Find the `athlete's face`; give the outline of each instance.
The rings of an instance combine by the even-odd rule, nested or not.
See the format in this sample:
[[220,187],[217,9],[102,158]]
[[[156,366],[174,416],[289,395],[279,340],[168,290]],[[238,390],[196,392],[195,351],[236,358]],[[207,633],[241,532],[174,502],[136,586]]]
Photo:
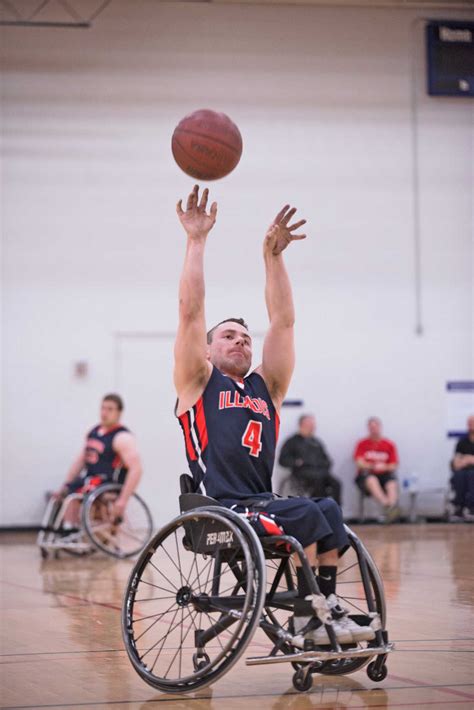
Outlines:
[[216,329],[213,334],[212,340],[208,347],[208,357],[212,364],[225,374],[242,378],[246,375],[250,368],[252,357],[252,343],[250,335],[244,326],[233,322],[228,322],[219,325]]
[[370,438],[377,439],[381,438],[382,430],[382,426],[380,420],[376,419],[377,418],[373,418],[368,421],[368,430]]
[[100,413],[101,423],[103,427],[110,428],[117,425],[120,419],[121,412],[115,402],[106,400],[102,402],[101,407]]
[[316,429],[316,422],[314,416],[306,416],[301,420],[300,425],[300,434],[305,437],[314,436]]

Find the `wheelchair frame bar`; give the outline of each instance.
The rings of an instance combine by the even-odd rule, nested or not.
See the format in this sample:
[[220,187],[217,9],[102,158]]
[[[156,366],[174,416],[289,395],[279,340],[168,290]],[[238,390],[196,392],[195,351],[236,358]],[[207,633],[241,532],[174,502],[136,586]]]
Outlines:
[[291,662],[300,662],[315,663],[341,659],[352,659],[356,657],[363,658],[387,654],[394,650],[394,643],[388,643],[383,645],[361,649],[356,649],[344,651],[303,651],[292,654],[287,654],[279,656],[250,657],[246,659],[246,665],[252,666],[254,665]]
[[[52,541],[48,539],[51,535],[55,535],[60,529],[60,524],[52,525],[51,520],[54,512],[54,518],[56,520],[62,521],[66,509],[72,500],[83,500],[84,496],[82,493],[70,493],[59,503],[58,499],[53,496],[49,498],[43,517],[40,530],[38,534],[37,543],[39,547],[51,549],[63,549],[69,547],[74,547],[77,551],[89,550],[90,546],[88,543],[70,542],[53,539]],[[80,534],[71,531],[70,537],[76,534]],[[55,508],[59,505],[59,509],[55,512]]]

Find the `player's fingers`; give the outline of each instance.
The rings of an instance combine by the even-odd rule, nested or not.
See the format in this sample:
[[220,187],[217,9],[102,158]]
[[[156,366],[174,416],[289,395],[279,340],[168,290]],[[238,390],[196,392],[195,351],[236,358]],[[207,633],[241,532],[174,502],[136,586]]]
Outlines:
[[216,202],[213,202],[210,209],[210,215],[215,219],[217,215],[217,209],[218,207]]
[[205,211],[207,204],[209,192],[208,188],[205,188],[202,194],[201,199],[199,205],[199,209],[203,211]]
[[182,200],[180,199],[177,204],[176,206],[176,210],[178,215],[181,216],[185,213],[184,212],[182,208]]
[[192,192],[190,194],[187,201],[187,209],[189,210],[193,208],[197,203],[198,196],[198,192],[199,188],[198,185],[195,185]]
[[281,221],[283,225],[284,224],[286,226],[290,220],[294,215],[296,212],[296,208],[293,207],[285,214]]
[[279,212],[274,219],[272,224],[276,224],[280,222],[288,209],[289,209],[290,205],[286,204]]
[[304,224],[305,224],[307,220],[305,219],[303,219],[291,225],[288,225],[287,229],[291,232],[299,228]]

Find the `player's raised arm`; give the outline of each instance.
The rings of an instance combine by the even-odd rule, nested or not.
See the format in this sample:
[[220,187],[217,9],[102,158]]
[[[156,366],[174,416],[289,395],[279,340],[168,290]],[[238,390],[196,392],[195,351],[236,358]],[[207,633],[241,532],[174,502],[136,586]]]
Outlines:
[[294,367],[294,326],[295,316],[291,285],[283,259],[282,252],[292,241],[304,239],[306,235],[293,233],[307,221],[302,220],[289,224],[297,210],[286,205],[278,214],[265,235],[263,251],[266,275],[265,296],[270,325],[264,341],[262,364],[258,369],[266,383],[275,406],[279,409],[288,389]]
[[183,210],[181,199],[177,205],[177,213],[187,235],[186,253],[179,288],[179,322],[174,351],[175,358],[174,381],[179,401],[177,414],[179,414],[194,404],[206,385],[212,369],[207,357],[205,310],[204,255],[207,237],[216,220],[217,204],[212,202],[209,213],[207,212],[208,190],[204,190],[199,201],[199,189],[196,184],[187,201],[186,209]]

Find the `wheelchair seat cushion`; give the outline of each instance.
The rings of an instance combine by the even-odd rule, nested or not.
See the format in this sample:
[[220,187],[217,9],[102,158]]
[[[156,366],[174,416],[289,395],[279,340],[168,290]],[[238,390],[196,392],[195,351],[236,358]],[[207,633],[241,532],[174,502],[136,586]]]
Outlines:
[[280,535],[284,535],[285,533],[284,529],[274,520],[274,516],[264,512],[255,510],[253,511],[249,510],[239,514],[245,518],[253,528],[259,537]]

